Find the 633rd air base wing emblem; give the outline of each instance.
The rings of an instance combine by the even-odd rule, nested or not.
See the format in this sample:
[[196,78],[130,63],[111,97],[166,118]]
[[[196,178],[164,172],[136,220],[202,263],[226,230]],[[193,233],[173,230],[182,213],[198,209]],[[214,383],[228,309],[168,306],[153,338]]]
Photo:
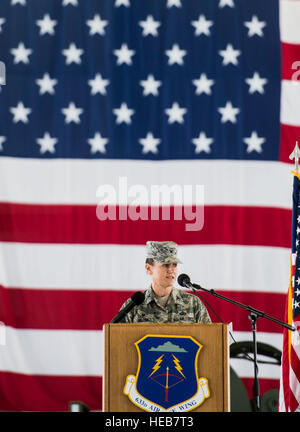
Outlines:
[[150,412],[183,412],[190,411],[201,405],[210,394],[207,378],[199,378],[197,367],[199,353],[202,347],[194,338],[189,336],[159,335],[146,335],[135,343],[138,354],[138,366],[136,375],[131,375],[127,376],[124,388],[124,392],[135,405],[144,410]]

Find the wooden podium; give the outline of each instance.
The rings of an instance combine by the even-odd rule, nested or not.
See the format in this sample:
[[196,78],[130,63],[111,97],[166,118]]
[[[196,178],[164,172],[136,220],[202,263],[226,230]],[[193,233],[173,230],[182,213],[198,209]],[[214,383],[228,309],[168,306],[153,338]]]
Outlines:
[[[104,324],[104,372],[103,387],[104,405],[103,410],[107,412],[161,412],[165,411],[182,412],[190,411],[217,412],[230,411],[229,366],[228,325],[220,323],[204,324],[182,324],[141,323],[137,324]],[[179,399],[172,404],[171,397]],[[155,395],[159,395],[160,399],[156,400]],[[192,395],[188,395],[188,391],[192,391]]]

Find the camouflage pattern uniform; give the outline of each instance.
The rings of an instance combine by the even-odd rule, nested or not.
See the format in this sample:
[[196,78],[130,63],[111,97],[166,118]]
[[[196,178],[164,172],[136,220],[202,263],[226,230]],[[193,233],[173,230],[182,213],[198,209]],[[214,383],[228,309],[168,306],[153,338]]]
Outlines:
[[[124,322],[128,323],[151,322],[159,322],[164,323],[177,322],[190,323],[195,322],[210,323],[211,320],[207,310],[199,298],[182,290],[173,287],[171,293],[165,306],[162,306],[157,299],[151,286],[145,292],[145,299],[142,304],[133,308],[125,317]],[[150,258],[159,263],[163,264],[182,263],[177,257],[177,244],[170,241],[161,242],[153,241],[146,242],[147,250],[147,258]],[[122,310],[130,301],[130,298],[121,307]]]
[[[177,322],[188,323],[202,322],[200,323],[210,323],[211,320],[207,310],[199,298],[194,295],[173,287],[172,291],[165,307],[160,305],[155,296],[151,286],[145,291],[145,299],[142,304],[133,308],[125,317],[124,323],[156,322],[167,323]],[[130,299],[128,299],[123,305],[121,309],[126,306]]]

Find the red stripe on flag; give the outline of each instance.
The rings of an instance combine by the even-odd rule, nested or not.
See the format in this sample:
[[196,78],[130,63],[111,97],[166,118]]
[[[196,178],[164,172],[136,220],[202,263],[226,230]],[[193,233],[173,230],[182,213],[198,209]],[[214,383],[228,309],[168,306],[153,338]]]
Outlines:
[[[0,411],[32,411],[33,402],[34,400],[34,411],[41,411],[49,412],[58,411],[67,411],[69,401],[80,401],[86,404],[90,410],[102,410],[102,397],[101,393],[102,383],[102,377],[59,376],[54,376],[26,375],[8,372],[0,372]],[[279,385],[279,381],[274,379],[259,378],[261,396],[267,391],[273,389],[278,389]],[[249,400],[252,400],[252,394],[253,378],[241,378],[241,379],[248,393]]]
[[[265,393],[269,391],[270,390],[279,390],[280,383],[278,379],[259,378],[260,392],[260,396],[263,397]],[[249,399],[253,399],[253,378],[243,378],[245,377],[241,378],[241,379],[247,391]]]
[[[123,302],[131,296],[133,292],[123,291],[54,290],[7,289],[0,286],[0,320],[8,326],[22,329],[45,329],[49,330],[60,329],[85,330],[101,330],[104,323],[110,322],[117,313]],[[83,308],[89,312],[85,314],[78,313]]]
[[282,80],[291,80],[300,81],[300,45],[296,44],[292,44],[281,42],[282,64]]
[[0,410],[7,411],[32,411],[34,406],[34,411],[68,411],[68,402],[73,401],[80,401],[86,404],[92,410],[100,410],[102,405],[102,397],[101,393],[102,385],[102,377],[78,376],[51,376],[29,375],[7,372],[0,372]]
[[296,141],[299,141],[300,133],[300,128],[299,126],[295,126],[283,124],[281,124],[280,143],[280,153],[279,158],[281,162],[291,163],[291,159],[290,161],[289,156],[291,154],[294,149]]
[[[282,320],[284,319],[284,310],[285,294],[276,293],[258,292],[228,291],[221,290],[219,293],[231,299],[239,302],[245,305],[249,305],[277,319]],[[203,293],[199,292],[202,297],[212,306],[223,321],[228,323],[233,321],[233,331],[250,331],[252,330],[250,321],[248,317],[249,313],[245,310],[239,307],[217,298],[207,293]],[[282,333],[282,327],[272,321],[260,317],[257,322],[257,331],[275,333]],[[219,321],[209,307],[208,310],[213,321],[216,322]]]
[[[131,296],[133,292],[127,291],[51,290],[9,289],[0,286],[0,321],[13,328],[48,329],[97,330],[102,329],[103,324],[110,322],[117,313],[123,302]],[[252,292],[218,291],[223,295],[232,299],[261,310],[277,319],[283,320],[285,295],[272,293]],[[200,293],[201,297],[211,305],[224,322],[231,322],[234,316],[233,331],[251,331],[251,326],[248,317],[248,312],[206,293]],[[258,331],[280,333],[283,329],[271,321],[260,318],[257,327]],[[220,321],[208,307],[213,322]],[[86,314],[77,313],[84,306],[90,312]]]
[[[164,240],[169,237],[181,245],[188,244],[226,244],[289,247],[291,210],[279,208],[261,207],[221,206],[204,206],[204,228],[199,231],[186,231],[186,224],[193,223],[189,219],[173,220],[175,208],[170,208],[170,220],[113,220],[99,221],[96,216],[96,206],[70,205],[33,205],[0,203],[0,241],[13,242],[44,243],[114,244],[145,244],[148,239]],[[278,230],[279,225],[282,229]]]

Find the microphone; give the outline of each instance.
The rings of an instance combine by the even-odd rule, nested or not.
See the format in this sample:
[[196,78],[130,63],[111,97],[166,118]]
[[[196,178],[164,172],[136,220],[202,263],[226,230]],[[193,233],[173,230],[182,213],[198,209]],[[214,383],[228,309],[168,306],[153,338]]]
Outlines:
[[144,302],[145,296],[146,295],[142,292],[136,292],[131,296],[130,300],[126,306],[121,310],[119,312],[113,319],[111,322],[112,323],[117,323],[121,321],[134,306],[137,306]]
[[190,280],[189,276],[185,274],[180,274],[177,279],[177,281],[180,286],[193,289],[194,288],[193,285]]

